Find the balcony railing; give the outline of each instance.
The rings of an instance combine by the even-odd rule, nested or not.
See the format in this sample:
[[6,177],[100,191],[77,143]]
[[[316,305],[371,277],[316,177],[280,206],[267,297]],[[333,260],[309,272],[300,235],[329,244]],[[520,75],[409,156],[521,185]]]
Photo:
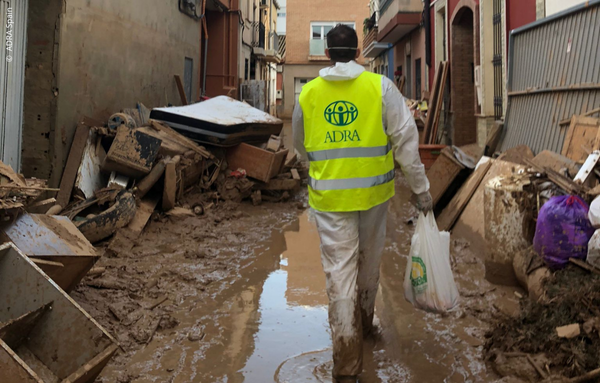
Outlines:
[[277,33],[273,33],[271,39],[271,44],[270,49],[274,50],[275,52],[279,52],[280,46],[280,41],[279,37],[280,37]]
[[252,28],[252,46],[256,48],[265,48],[266,30],[265,26],[261,21],[260,23],[256,22],[254,22]]
[[367,50],[367,49],[372,43],[376,41],[378,33],[378,27],[374,27],[364,36],[363,45],[363,52]]

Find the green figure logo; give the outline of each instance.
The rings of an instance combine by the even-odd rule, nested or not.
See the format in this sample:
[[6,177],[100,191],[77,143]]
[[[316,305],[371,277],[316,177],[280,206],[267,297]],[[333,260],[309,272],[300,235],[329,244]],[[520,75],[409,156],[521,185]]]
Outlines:
[[357,119],[358,115],[358,110],[356,106],[350,102],[346,101],[337,101],[330,104],[325,110],[324,116],[327,121],[331,124],[337,126],[346,126],[351,124]]

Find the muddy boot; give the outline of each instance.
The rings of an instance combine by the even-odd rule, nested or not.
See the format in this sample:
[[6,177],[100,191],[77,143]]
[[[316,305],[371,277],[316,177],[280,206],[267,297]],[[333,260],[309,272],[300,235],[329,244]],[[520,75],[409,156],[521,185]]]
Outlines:
[[334,375],[333,379],[333,383],[357,383],[358,381],[358,377],[356,376],[340,376],[336,378]]
[[363,339],[371,339],[378,340],[380,337],[380,326],[379,319],[375,316],[372,315],[370,316],[365,315],[363,311],[362,320],[362,325]]

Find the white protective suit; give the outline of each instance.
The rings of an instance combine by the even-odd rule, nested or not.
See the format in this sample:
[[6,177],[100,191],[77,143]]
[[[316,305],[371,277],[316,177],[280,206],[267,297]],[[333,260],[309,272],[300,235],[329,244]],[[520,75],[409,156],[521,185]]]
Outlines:
[[[362,373],[362,344],[363,334],[370,332],[373,320],[375,301],[379,283],[379,269],[386,236],[386,224],[389,201],[366,211],[346,212],[314,212],[321,242],[322,262],[326,276],[329,301],[329,317],[333,341],[334,377],[352,377]],[[418,133],[415,122],[406,104],[405,100],[393,82],[384,76],[382,80],[383,126],[394,148],[394,157],[399,164],[414,194],[420,194],[429,191],[429,183],[418,152]],[[338,63],[334,66],[322,69],[319,74],[325,81],[342,81],[356,78],[366,70],[356,62],[352,61],[347,63]],[[297,103],[293,116],[293,131],[295,147],[305,161],[307,157],[304,142],[304,123],[302,107]]]

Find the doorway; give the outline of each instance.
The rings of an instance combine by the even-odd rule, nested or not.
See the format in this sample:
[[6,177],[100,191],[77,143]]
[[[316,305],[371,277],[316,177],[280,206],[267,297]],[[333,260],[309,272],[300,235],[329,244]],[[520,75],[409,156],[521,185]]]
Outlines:
[[452,21],[451,38],[451,98],[453,118],[452,144],[459,146],[477,142],[476,111],[476,99],[474,71],[475,67],[474,12],[466,6],[457,11]]
[[17,172],[21,171],[21,157],[23,114],[23,94],[25,71],[25,56],[27,36],[27,16],[28,0],[6,0],[0,2],[0,17],[2,21],[0,29],[0,152],[0,160],[14,168]]

